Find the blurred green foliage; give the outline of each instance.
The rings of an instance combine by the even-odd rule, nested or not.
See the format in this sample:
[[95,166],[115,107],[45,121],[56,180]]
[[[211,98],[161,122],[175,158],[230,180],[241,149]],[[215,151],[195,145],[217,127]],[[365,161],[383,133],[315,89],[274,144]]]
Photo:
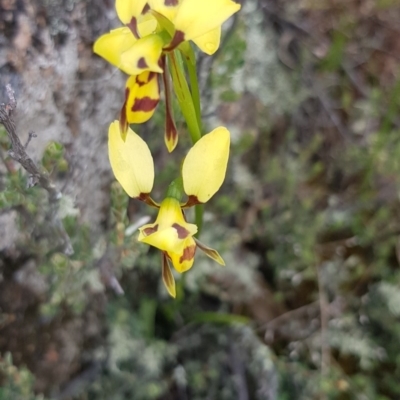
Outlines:
[[12,358],[11,354],[7,353],[4,358],[0,358],[0,380],[1,384],[0,391],[0,399],[3,400],[44,400],[43,395],[35,396],[33,393],[33,386],[34,378],[30,372],[24,367],[18,368],[15,367],[12,362]]

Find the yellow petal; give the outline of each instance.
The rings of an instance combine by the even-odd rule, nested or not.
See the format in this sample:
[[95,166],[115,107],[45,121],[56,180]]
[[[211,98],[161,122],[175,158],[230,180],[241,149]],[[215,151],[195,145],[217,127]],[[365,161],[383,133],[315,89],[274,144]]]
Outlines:
[[160,225],[161,229],[177,224],[181,226],[185,226],[188,225],[187,229],[192,232],[194,228],[194,235],[197,231],[197,228],[194,224],[192,228],[192,224],[188,224],[185,219],[181,208],[180,203],[177,199],[171,197],[167,197],[162,201],[157,218],[157,221]]
[[145,194],[151,192],[154,180],[154,168],[153,159],[147,144],[135,133],[129,128],[124,142],[121,136],[119,121],[114,121],[109,128],[108,148],[110,161],[113,172],[118,181],[130,197],[139,197],[141,193]]
[[176,291],[175,280],[173,276],[172,272],[169,266],[168,261],[165,255],[163,253],[162,266],[162,278],[165,286],[169,294],[174,298],[176,297]]
[[228,130],[224,127],[218,127],[210,133],[203,136],[190,150],[183,163],[182,170],[183,185],[185,193],[189,196],[195,196],[199,202],[203,203],[207,201],[218,191],[224,180],[229,156],[230,134]]
[[176,30],[183,32],[185,40],[191,40],[204,34],[220,26],[232,15],[240,9],[240,5],[230,0],[184,0],[180,5],[173,22],[175,26]]
[[218,27],[198,37],[193,39],[193,41],[200,49],[200,50],[209,55],[211,55],[215,53],[219,47],[220,43],[221,31],[221,27]]
[[173,227],[169,227],[153,233],[147,236],[146,235],[146,231],[150,231],[150,229],[154,228],[155,224],[152,224],[152,226],[148,225],[139,228],[140,233],[139,234],[138,241],[142,242],[157,248],[163,251],[173,252],[180,253],[183,251],[184,242],[183,240],[179,240],[177,232]]
[[149,13],[145,14],[147,15],[141,17],[140,19],[140,23],[138,25],[138,30],[140,37],[144,37],[156,32],[157,26],[157,21],[154,17],[154,16]]
[[127,24],[131,22],[132,18],[136,18],[136,19],[140,16],[147,1],[148,0],[116,0],[116,8],[117,14],[119,18],[123,24]]
[[163,251],[174,253],[182,253],[187,239],[197,233],[197,226],[193,224],[190,224],[185,221],[179,201],[176,199],[168,197],[161,203],[158,215],[154,224],[147,224],[139,228],[139,234],[138,241],[151,245]]
[[163,40],[158,35],[155,34],[149,35],[136,41],[131,47],[121,54],[120,59],[121,62],[119,68],[130,75],[138,75],[145,71],[151,71],[161,73],[163,72],[158,63],[162,52]]
[[101,36],[94,44],[93,51],[100,56],[112,64],[117,67],[121,67],[121,54],[125,52],[133,46],[136,40],[129,29],[124,27],[113,30],[106,34]]
[[168,253],[168,257],[169,256],[174,267],[177,272],[182,273],[188,270],[192,267],[196,250],[196,244],[193,238],[190,237],[186,239],[182,252],[178,253]]
[[126,119],[129,124],[139,124],[148,121],[153,115],[160,98],[158,78],[159,75],[153,72],[146,71],[137,76],[131,76],[128,80],[126,86],[126,96],[127,96],[125,104]]
[[171,21],[173,21],[178,9],[181,2],[186,0],[167,1],[163,0],[149,0],[148,3],[149,4],[151,9],[161,14]]

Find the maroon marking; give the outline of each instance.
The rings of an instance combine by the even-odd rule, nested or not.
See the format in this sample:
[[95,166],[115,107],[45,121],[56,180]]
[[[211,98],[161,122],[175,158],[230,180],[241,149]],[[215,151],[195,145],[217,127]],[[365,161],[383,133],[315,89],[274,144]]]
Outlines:
[[195,244],[185,248],[182,255],[179,260],[180,263],[182,263],[185,261],[189,261],[193,259],[195,255],[196,249],[197,246]]
[[178,238],[180,239],[184,239],[188,237],[190,233],[187,229],[183,227],[176,223],[175,223],[171,226],[174,228],[175,228],[178,234]]
[[[172,100],[170,83],[168,74],[163,72],[162,77],[164,85],[165,107],[166,112],[165,119],[165,135],[167,142],[175,143],[177,141],[178,133],[174,120],[172,106]],[[160,67],[167,73],[167,66],[165,56],[162,56],[159,61],[160,63]]]
[[146,202],[149,197],[149,193],[140,193],[140,194],[137,198],[138,200]]
[[152,99],[149,97],[144,97],[142,98],[136,98],[133,105],[131,109],[134,112],[149,112],[155,109],[159,101],[159,99]]
[[168,113],[166,116],[166,120],[165,135],[167,139],[168,142],[175,142],[178,135],[178,132],[173,119],[172,119],[170,114]]
[[188,195],[188,200],[186,202],[182,207],[186,208],[191,207],[197,204],[202,204],[195,195],[190,195],[189,197]]
[[143,81],[140,81],[139,77],[142,75],[137,75],[135,79],[135,83],[140,87],[148,83],[153,79],[155,78],[157,73],[153,72],[150,72],[148,76],[147,80]]
[[147,13],[149,10],[150,12],[150,7],[148,3],[146,3],[143,9],[141,14],[143,15]]
[[179,1],[177,0],[164,0],[165,7],[166,6],[174,6],[178,5]]
[[138,39],[140,38],[138,30],[137,20],[136,17],[132,17],[131,21],[126,25],[131,31],[133,35],[136,39]]
[[137,65],[137,67],[143,69],[149,68],[148,67],[148,65],[144,57],[142,57],[138,60]]
[[158,63],[158,64],[163,70],[164,71],[165,71],[166,63],[166,57],[167,56],[163,55],[159,58]]
[[151,197],[149,193],[141,193],[135,198],[138,199],[140,201],[142,201],[150,206],[157,208],[160,208],[160,205],[154,201]]
[[163,50],[167,51],[171,51],[175,49],[178,45],[184,41],[184,32],[177,30],[172,40],[168,46]]
[[142,232],[146,235],[144,236],[148,236],[158,231],[158,224],[157,223],[154,227],[144,228]]
[[128,128],[128,124],[126,112],[126,107],[130,91],[130,90],[131,89],[127,88],[125,90],[125,100],[121,109],[120,114],[119,122],[120,126],[120,131],[124,133],[126,132]]

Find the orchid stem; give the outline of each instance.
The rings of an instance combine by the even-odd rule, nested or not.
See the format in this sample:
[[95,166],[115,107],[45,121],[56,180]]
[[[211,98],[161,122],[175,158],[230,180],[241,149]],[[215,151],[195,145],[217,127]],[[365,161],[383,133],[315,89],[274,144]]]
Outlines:
[[191,45],[189,42],[185,42],[181,45],[180,49],[186,63],[187,70],[189,75],[191,94],[192,99],[196,113],[198,125],[201,131],[202,124],[201,119],[201,109],[200,94],[198,82],[196,62],[195,54]]
[[[171,67],[170,69],[175,92],[182,112],[186,121],[193,144],[195,144],[201,137],[200,112],[200,104],[196,70],[188,67],[191,84],[192,94],[190,91],[186,80],[182,61],[180,53],[174,51],[168,54]],[[199,237],[202,230],[204,209],[203,205],[195,205],[195,222],[198,228],[198,233],[194,236]],[[187,64],[191,64],[189,61]]]
[[174,87],[175,93],[177,97],[181,111],[186,121],[193,144],[197,142],[201,137],[201,129],[199,125],[196,111],[190,91],[185,76],[181,58],[179,53],[172,51],[168,56],[170,63],[170,69]]

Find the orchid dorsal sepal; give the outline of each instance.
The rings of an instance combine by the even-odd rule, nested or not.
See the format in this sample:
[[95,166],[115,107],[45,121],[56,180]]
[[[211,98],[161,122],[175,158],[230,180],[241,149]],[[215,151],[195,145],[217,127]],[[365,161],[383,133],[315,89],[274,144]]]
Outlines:
[[128,195],[133,198],[138,198],[141,196],[148,196],[152,189],[154,181],[154,165],[152,156],[150,150],[147,145],[132,129],[128,128],[126,134],[125,140],[121,137],[120,124],[117,120],[110,124],[108,139],[108,150],[110,163],[114,174],[116,178]]
[[223,259],[218,252],[210,247],[207,246],[203,243],[198,240],[199,239],[194,238],[195,241],[197,246],[209,257],[215,261],[219,264],[223,266],[225,266],[225,263]]
[[196,198],[197,203],[205,203],[220,189],[225,177],[229,155],[230,141],[230,132],[224,127],[218,127],[211,132],[203,136],[189,151],[183,163],[182,170],[182,174],[184,190],[188,196],[190,201],[194,202]]
[[172,273],[167,257],[165,253],[162,253],[162,276],[163,282],[169,294],[174,298],[176,297],[176,289],[175,280]]
[[169,186],[167,192],[166,197],[174,198],[180,202],[183,195],[183,182],[181,177],[179,177],[174,180]]

